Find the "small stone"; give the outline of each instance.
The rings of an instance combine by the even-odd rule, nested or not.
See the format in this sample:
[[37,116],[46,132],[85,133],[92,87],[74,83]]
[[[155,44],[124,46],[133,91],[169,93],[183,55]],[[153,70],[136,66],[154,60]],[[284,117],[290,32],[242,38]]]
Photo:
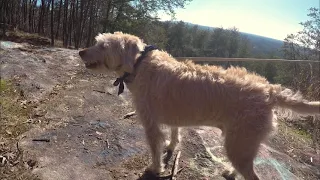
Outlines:
[[7,162],[7,161],[6,157],[0,155],[0,166],[4,166]]
[[36,117],[41,117],[45,115],[46,113],[46,111],[38,107],[33,109],[35,110],[34,111],[33,116]]
[[29,159],[31,160],[27,161],[28,166],[31,168],[33,168],[36,164],[37,162],[35,160]]
[[20,105],[26,105],[27,104],[27,100],[22,100],[20,103]]

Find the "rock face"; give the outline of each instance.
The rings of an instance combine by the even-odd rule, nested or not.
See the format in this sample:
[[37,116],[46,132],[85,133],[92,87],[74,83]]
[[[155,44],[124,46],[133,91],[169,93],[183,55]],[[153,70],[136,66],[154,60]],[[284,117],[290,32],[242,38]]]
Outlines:
[[[29,131],[25,133],[20,143],[21,147],[24,151],[24,159],[33,159],[33,173],[37,174],[43,180],[64,180],[75,179],[80,180],[117,179],[147,179],[142,175],[150,160],[148,147],[145,141],[144,131],[135,116],[128,119],[123,119],[123,114],[133,111],[130,94],[126,88],[122,95],[117,96],[117,89],[111,85],[117,76],[111,73],[97,76],[87,72],[80,60],[76,50],[57,48],[40,48],[28,45],[1,41],[1,78],[8,79],[15,79],[22,90],[25,97],[30,101],[35,102],[36,106],[31,117],[33,122],[39,122]],[[182,152],[179,166],[183,168],[176,178],[180,179],[222,179],[221,172],[230,165],[223,151],[223,143],[218,129],[206,127],[186,128],[182,130],[183,138],[179,148]],[[274,149],[266,145],[262,145],[258,156],[255,161],[255,167],[257,172],[262,179],[292,180],[297,179],[317,179],[319,172],[313,167],[298,162],[279,150]],[[171,159],[166,173],[169,174],[173,163]]]

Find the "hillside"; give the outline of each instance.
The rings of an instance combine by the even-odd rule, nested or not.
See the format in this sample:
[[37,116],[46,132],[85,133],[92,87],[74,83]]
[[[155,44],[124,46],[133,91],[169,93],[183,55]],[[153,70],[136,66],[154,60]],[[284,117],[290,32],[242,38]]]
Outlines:
[[253,54],[262,54],[281,57],[283,56],[283,53],[281,51],[281,49],[283,45],[283,41],[278,40],[262,36],[252,34],[248,33],[241,32],[241,34],[245,36],[249,39],[252,44]]
[[[240,32],[240,34],[247,37],[251,43],[252,53],[253,56],[265,56],[265,55],[270,57],[272,56],[276,56],[280,58],[282,58],[283,54],[281,51],[281,49],[283,45],[283,41],[278,40],[267,37],[262,36],[248,33],[242,32]],[[216,28],[217,27],[211,27],[207,26],[197,25],[200,28],[206,30],[212,30]],[[191,26],[195,26],[196,24],[188,23],[187,24]]]

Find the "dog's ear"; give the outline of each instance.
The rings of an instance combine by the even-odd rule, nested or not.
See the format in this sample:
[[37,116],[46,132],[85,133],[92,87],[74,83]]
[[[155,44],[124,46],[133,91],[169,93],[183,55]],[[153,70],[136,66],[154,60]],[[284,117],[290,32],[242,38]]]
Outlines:
[[122,58],[123,68],[125,72],[132,73],[134,70],[134,66],[135,60],[137,56],[143,49],[143,43],[139,41],[129,41],[124,44],[121,44],[121,47],[122,45],[124,51],[124,55]]

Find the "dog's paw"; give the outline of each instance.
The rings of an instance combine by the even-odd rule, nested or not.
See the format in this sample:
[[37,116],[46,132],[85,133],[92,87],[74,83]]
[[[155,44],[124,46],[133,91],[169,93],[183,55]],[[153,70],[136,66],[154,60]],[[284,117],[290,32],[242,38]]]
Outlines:
[[148,167],[147,166],[146,172],[149,172],[156,175],[160,175],[160,173],[163,173],[165,171],[163,165],[159,166],[151,165]]
[[227,180],[235,180],[237,175],[235,170],[231,169],[227,170],[225,170],[222,172],[222,176]]
[[175,149],[177,145],[176,143],[173,143],[167,140],[165,142],[165,152],[174,152]]

